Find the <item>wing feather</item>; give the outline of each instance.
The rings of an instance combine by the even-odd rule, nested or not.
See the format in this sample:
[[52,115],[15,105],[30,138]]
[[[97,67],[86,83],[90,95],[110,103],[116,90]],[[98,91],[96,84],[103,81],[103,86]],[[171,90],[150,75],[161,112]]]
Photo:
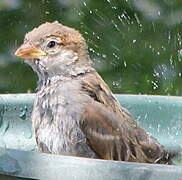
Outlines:
[[95,71],[94,74],[90,74],[84,77],[82,81],[82,90],[86,92],[93,100],[85,109],[82,118],[81,123],[82,121],[81,127],[86,136],[88,142],[94,151],[99,154],[99,156],[105,159],[132,161],[152,163],[156,163],[163,159],[163,163],[167,163],[169,160],[169,154],[164,150],[163,146],[158,143],[158,141],[151,136],[143,129],[139,127],[137,123],[127,111],[120,106],[118,102],[112,94],[109,88],[98,74]]

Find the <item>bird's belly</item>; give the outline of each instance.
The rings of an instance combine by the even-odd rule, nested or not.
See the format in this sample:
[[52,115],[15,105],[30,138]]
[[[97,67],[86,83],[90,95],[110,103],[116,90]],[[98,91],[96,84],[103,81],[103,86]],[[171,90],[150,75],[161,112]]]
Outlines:
[[36,136],[37,143],[39,150],[43,152],[55,154],[72,156],[87,157],[94,158],[98,158],[94,151],[90,148],[86,142],[86,139],[83,133],[79,128],[80,127],[73,127],[67,128],[63,126],[64,127],[57,127],[54,125],[45,125],[45,123],[43,128],[41,124],[37,131]]

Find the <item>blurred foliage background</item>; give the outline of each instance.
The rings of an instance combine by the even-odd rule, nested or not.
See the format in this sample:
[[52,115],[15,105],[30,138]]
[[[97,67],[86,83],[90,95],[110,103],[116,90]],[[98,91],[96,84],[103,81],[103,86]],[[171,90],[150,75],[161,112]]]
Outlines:
[[182,82],[181,78],[182,70],[182,58],[179,54],[179,50],[182,42],[181,36],[182,24],[182,0],[86,0],[85,1],[77,0],[0,0],[0,7],[0,93],[19,93],[34,92],[36,85],[36,76],[28,65],[24,64],[23,61],[14,57],[14,50],[23,42],[24,34],[36,26],[47,21],[53,21],[57,20],[66,25],[76,28],[83,34],[87,41],[90,54],[98,71],[115,93],[144,94],[175,95],[182,95]]

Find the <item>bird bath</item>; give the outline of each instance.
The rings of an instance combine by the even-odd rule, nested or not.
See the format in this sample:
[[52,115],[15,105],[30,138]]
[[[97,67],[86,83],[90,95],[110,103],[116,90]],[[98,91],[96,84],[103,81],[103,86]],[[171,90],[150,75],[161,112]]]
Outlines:
[[[51,155],[36,152],[36,145],[31,130],[31,124],[30,117],[32,109],[32,104],[34,100],[34,94],[12,94],[10,95],[0,95],[0,179],[19,179],[19,177],[26,179],[30,178],[35,179],[51,179],[55,180],[60,179],[79,179],[77,180],[88,179],[104,180],[111,179],[148,179],[152,180],[157,178],[162,179],[180,179],[182,176],[182,165],[174,166],[138,163],[123,162],[83,158]],[[169,149],[176,149],[180,151],[182,143],[182,97],[162,96],[134,95],[116,95],[116,96],[120,103],[130,111],[138,122],[143,127],[155,137],[158,141]],[[177,162],[179,164],[182,158],[180,156]]]

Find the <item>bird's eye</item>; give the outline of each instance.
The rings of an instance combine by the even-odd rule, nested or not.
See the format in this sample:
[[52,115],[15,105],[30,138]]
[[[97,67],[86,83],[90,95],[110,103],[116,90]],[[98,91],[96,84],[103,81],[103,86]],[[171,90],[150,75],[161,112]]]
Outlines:
[[53,41],[50,41],[47,45],[47,47],[52,48],[57,44],[56,42],[52,40]]

